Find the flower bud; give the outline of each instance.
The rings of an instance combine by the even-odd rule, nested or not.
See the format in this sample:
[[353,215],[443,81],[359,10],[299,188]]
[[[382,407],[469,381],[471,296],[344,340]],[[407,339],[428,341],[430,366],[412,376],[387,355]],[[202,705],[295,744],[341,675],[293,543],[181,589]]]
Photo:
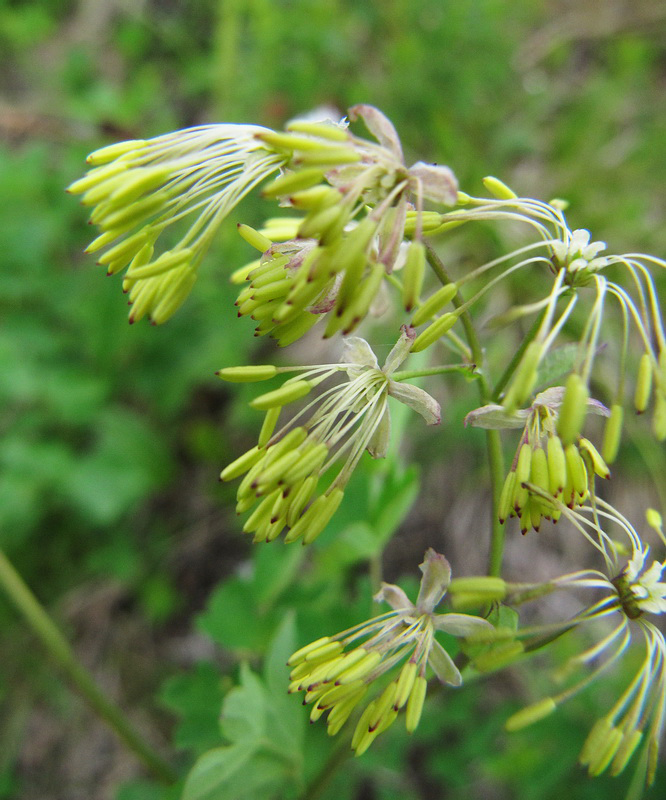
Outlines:
[[294,159],[294,163],[298,165],[315,166],[320,166],[326,169],[337,166],[342,166],[348,164],[358,163],[362,158],[361,153],[349,147],[321,147],[320,149],[308,151],[299,152],[298,156]]
[[609,469],[604,460],[590,440],[582,436],[579,442],[579,450],[585,461],[588,468],[588,472],[593,472],[604,479],[609,479],[611,474]]
[[331,641],[330,637],[324,636],[298,650],[291,655],[287,662],[287,666],[294,666],[304,661],[308,654],[316,650],[321,646],[326,644]]
[[503,200],[517,199],[516,193],[512,190],[503,182],[497,178],[492,176],[483,177],[483,183],[487,190],[497,198]]
[[509,411],[514,411],[530,396],[537,378],[539,363],[542,351],[542,344],[538,341],[533,341],[527,346],[510,386],[503,400],[504,407]]
[[315,167],[307,169],[300,169],[296,171],[287,172],[275,179],[264,188],[262,194],[267,198],[273,198],[306,189],[321,183],[324,177],[324,170]]
[[587,409],[588,392],[587,387],[581,376],[574,372],[569,375],[566,382],[564,396],[559,411],[557,426],[557,431],[564,447],[573,443],[580,432],[584,421]]
[[327,122],[312,122],[298,119],[291,122],[286,126],[287,130],[307,134],[313,136],[338,142],[346,142],[349,138],[349,134],[345,126]]
[[319,316],[306,311],[302,313],[296,318],[287,323],[275,327],[271,333],[271,337],[275,339],[279,347],[286,347],[299,339],[312,327],[319,321]]
[[588,766],[595,757],[604,746],[612,730],[612,721],[607,717],[601,717],[594,725],[590,731],[585,741],[579,757],[579,763],[583,766]]
[[456,595],[460,593],[467,595],[471,593],[483,598],[485,602],[490,602],[502,600],[506,595],[506,582],[501,578],[493,576],[472,576],[468,577],[456,578],[450,581],[448,592],[454,605]]
[[547,697],[537,702],[522,709],[511,716],[505,723],[505,729],[510,732],[517,731],[534,723],[544,718],[556,710],[556,704],[552,697]]
[[602,447],[602,456],[607,465],[614,462],[618,452],[621,439],[623,420],[623,407],[619,404],[613,404],[611,408],[611,413],[606,422]]
[[417,675],[417,665],[413,660],[409,660],[403,665],[398,678],[396,692],[393,709],[398,710],[403,707],[408,700],[411,694]]
[[415,730],[419,723],[421,716],[427,688],[427,680],[422,676],[418,676],[415,680],[407,702],[405,726],[408,732],[411,733]]
[[314,186],[289,195],[289,201],[292,206],[299,209],[312,210],[316,210],[334,205],[342,200],[342,196],[338,190],[324,184],[319,184]]
[[622,742],[623,737],[621,731],[613,725],[604,743],[592,752],[588,766],[588,772],[591,777],[597,777],[605,771],[616,754]]
[[257,446],[255,446],[227,466],[220,474],[220,480],[226,482],[234,479],[245,473],[261,459],[266,453]]
[[419,300],[424,278],[426,261],[425,256],[425,248],[422,242],[414,240],[410,243],[403,272],[403,279],[402,296],[403,304],[406,310],[410,311]]
[[551,494],[556,497],[563,492],[566,481],[566,460],[564,451],[561,440],[558,436],[549,436],[547,444],[547,454],[549,478],[549,489]]
[[260,410],[266,410],[278,406],[282,406],[295,401],[307,395],[312,390],[312,383],[302,380],[297,380],[292,382],[288,382],[278,389],[259,396],[250,401],[250,405],[254,408]]
[[458,292],[458,287],[456,283],[449,283],[438,290],[420,305],[413,315],[411,323],[413,327],[417,327],[428,320],[452,300]]
[[240,366],[223,368],[216,372],[219,378],[225,381],[234,383],[241,382],[248,382],[263,381],[274,377],[277,373],[277,368],[273,365],[249,365],[245,366]]
[[663,522],[662,516],[656,509],[652,508],[648,508],[646,511],[646,518],[647,524],[651,527],[656,530],[661,530]]
[[610,772],[611,776],[617,776],[622,772],[636,750],[642,739],[642,730],[634,729],[624,731],[622,740],[612,761]]
[[86,162],[95,166],[102,165],[112,161],[132,151],[138,151],[148,143],[144,140],[128,140],[105,146],[94,151],[86,157]]
[[647,353],[643,353],[640,360],[638,373],[634,397],[634,405],[637,413],[640,414],[646,410],[650,397],[652,385],[653,370],[651,356]]
[[571,444],[564,448],[568,474],[570,478],[573,490],[580,498],[584,495],[588,487],[588,477],[586,467],[579,450],[575,444]]
[[652,423],[652,430],[658,441],[664,441],[666,438],[666,397],[660,389],[656,393],[654,413]]
[[444,314],[432,323],[414,339],[410,349],[413,354],[419,352],[430,346],[454,326],[458,319],[458,314],[453,312],[449,312]]
[[515,492],[515,479],[516,475],[515,471],[510,471],[506,477],[501,492],[498,504],[498,517],[501,525],[507,520],[511,513],[513,506],[513,500]]

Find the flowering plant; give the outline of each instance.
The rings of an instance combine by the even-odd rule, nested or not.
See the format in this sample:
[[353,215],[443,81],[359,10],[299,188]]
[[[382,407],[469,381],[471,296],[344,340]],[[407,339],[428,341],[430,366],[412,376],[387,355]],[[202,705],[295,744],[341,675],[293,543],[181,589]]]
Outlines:
[[[418,161],[408,168],[395,127],[378,109],[363,104],[349,110],[349,121],[362,120],[372,138],[357,136],[346,120],[292,121],[282,133],[251,125],[209,125],[104,148],[89,156],[91,171],[68,188],[92,209],[90,220],[101,232],[88,248],[111,275],[125,270],[122,289],[129,294],[131,323],[145,317],[162,325],[182,306],[194,285],[213,236],[238,202],[261,185],[263,197],[287,209],[289,214],[269,219],[259,231],[241,223],[238,233],[260,256],[229,274],[238,291],[238,314],[257,321],[256,336],[269,335],[283,348],[306,337],[334,338],[331,363],[291,367],[263,365],[222,366],[217,375],[226,382],[270,381],[284,373],[296,373],[250,402],[266,415],[255,446],[222,469],[221,481],[240,479],[236,509],[255,542],[313,543],[343,505],[345,489],[366,450],[373,459],[386,456],[391,439],[390,406],[396,400],[434,426],[441,423],[440,402],[412,381],[436,375],[468,378],[477,385],[481,406],[468,412],[465,424],[486,430],[493,501],[488,575],[453,578],[447,560],[429,547],[420,567],[423,575],[415,604],[399,586],[377,581],[375,600],[392,608],[338,633],[325,632],[290,655],[290,692],[304,692],[312,722],[327,713],[328,734],[335,735],[354,717],[351,749],[359,756],[393,723],[403,706],[409,733],[418,726],[430,678],[453,687],[546,649],[560,636],[598,630],[596,642],[566,662],[565,678],[582,668],[588,672],[560,692],[516,712],[505,725],[511,731],[540,720],[632,653],[642,653],[642,663],[613,707],[592,728],[579,758],[591,774],[620,774],[631,760],[637,762],[632,796],[653,782],[666,710],[666,642],[656,620],[666,609],[665,561],[649,560],[649,548],[630,521],[601,497],[595,478],[607,479],[619,451],[626,406],[641,414],[652,405],[652,433],[660,442],[666,438],[666,339],[652,270],[666,267],[664,260],[643,254],[612,255],[585,230],[568,227],[564,202],[522,198],[496,177],[485,178],[486,198],[460,191],[450,168]],[[510,582],[502,576],[505,524],[515,515],[524,534],[560,520],[581,536],[601,568],[587,566],[545,581]],[[451,278],[434,250],[435,237],[480,222],[510,227],[532,237],[513,250]],[[502,363],[488,363],[479,322],[481,301],[505,282],[527,278],[533,299],[501,310],[492,323],[517,328],[524,319],[533,322]],[[595,593],[575,615],[511,627],[499,623],[499,608],[520,609],[553,593]],[[380,368],[372,340],[382,323],[396,342]],[[500,429],[521,430],[509,469],[505,470]],[[582,432],[595,414],[605,421],[599,446]],[[659,548],[666,544],[657,512],[647,513]],[[185,231],[172,245],[167,234],[175,224]],[[453,354],[453,363],[439,364],[442,349]],[[475,548],[484,544],[475,529],[468,534]],[[622,335],[616,338],[610,317],[619,320]],[[446,593],[453,610],[439,608]],[[365,338],[349,335],[363,325]],[[609,390],[607,375],[618,376]]]

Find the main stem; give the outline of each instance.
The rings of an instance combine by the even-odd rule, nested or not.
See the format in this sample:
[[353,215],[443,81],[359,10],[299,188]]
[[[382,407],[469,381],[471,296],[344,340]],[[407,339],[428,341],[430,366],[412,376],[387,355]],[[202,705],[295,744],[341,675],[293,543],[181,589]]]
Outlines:
[[[499,430],[486,430],[486,444],[492,492],[491,521],[491,537],[488,572],[491,576],[500,576],[504,549],[504,524],[500,523],[497,511],[504,477],[504,461]],[[481,404],[491,403],[492,393],[484,367],[484,355],[469,313],[465,309],[460,317],[476,370]],[[432,248],[426,245],[427,261],[443,286],[452,282],[442,262]],[[459,293],[451,301],[456,309],[463,305],[463,299]]]
[[87,670],[81,666],[69,644],[2,550],[0,550],[0,585],[55,661],[59,664],[72,683],[93,710],[110,726],[117,735],[158,779],[166,783],[174,783],[179,776],[168,763],[148,745],[119,708],[110,702]]

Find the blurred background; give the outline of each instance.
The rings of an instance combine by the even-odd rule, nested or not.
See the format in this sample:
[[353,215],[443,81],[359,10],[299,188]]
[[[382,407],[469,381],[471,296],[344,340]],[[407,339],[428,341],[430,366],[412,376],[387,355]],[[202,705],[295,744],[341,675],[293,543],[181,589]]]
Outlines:
[[[302,642],[367,616],[367,560],[397,531],[383,558],[386,576],[413,580],[425,545],[444,550],[458,574],[485,568],[487,525],[475,487],[484,480],[483,436],[474,430],[463,438],[461,419],[475,404],[474,387],[445,401],[451,432],[434,448],[426,431],[409,436],[409,453],[418,470],[396,454],[383,465],[364,465],[352,484],[334,531],[323,539],[304,586],[294,588],[292,578],[302,567],[303,552],[275,545],[252,555],[233,512],[234,488],[217,485],[220,467],[252,445],[259,420],[246,408],[253,389],[232,392],[213,376],[220,366],[272,359],[272,345],[252,339],[250,322],[237,320],[227,273],[252,257],[231,224],[223,229],[187,305],[164,327],[129,326],[119,279],[108,278],[82,251],[92,236],[84,210],[62,190],[82,173],[87,152],[122,138],[142,138],[202,122],[228,121],[280,126],[292,116],[326,104],[341,111],[360,101],[378,105],[395,123],[409,159],[450,164],[466,192],[481,194],[483,175],[496,174],[523,195],[568,198],[571,227],[586,227],[614,251],[666,253],[666,6],[659,0],[326,0],[0,0],[0,544],[76,646],[77,654],[158,750],[176,746],[185,771],[199,753],[220,743],[216,716],[241,658],[257,664],[277,623],[295,608]],[[397,732],[334,780],[324,796],[360,800],[467,798],[536,800],[621,797],[625,778],[591,781],[574,765],[587,728],[614,696],[613,685],[512,738],[501,732],[507,713],[540,695],[526,669],[457,693],[444,693],[429,703],[421,731],[412,741]],[[163,796],[99,721],[68,691],[12,608],[0,596],[0,797],[27,800],[152,800]],[[614,492],[626,514],[659,500],[666,464],[642,427],[632,427]],[[552,533],[524,539],[511,528],[508,571],[515,576],[528,564],[553,575],[566,549]],[[441,243],[442,255],[456,270],[498,253],[502,237],[491,227]],[[270,209],[255,199],[232,217],[256,224]],[[313,733],[312,770],[325,758],[326,737]],[[651,797],[664,797],[663,772]],[[642,477],[644,460],[651,466],[652,483]],[[370,520],[366,531],[354,521],[362,514]],[[280,357],[299,363],[297,350]]]

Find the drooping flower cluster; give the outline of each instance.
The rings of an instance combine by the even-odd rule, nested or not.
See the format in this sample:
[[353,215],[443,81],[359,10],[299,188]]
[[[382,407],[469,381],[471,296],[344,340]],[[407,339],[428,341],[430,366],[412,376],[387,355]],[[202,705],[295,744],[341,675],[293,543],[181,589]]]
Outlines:
[[[94,207],[90,219],[103,232],[86,248],[89,253],[103,251],[98,263],[105,265],[109,274],[115,274],[128,267],[123,284],[131,302],[130,322],[137,321],[147,314],[156,325],[166,321],[185,300],[195,282],[199,265],[222,221],[242,198],[285,163],[285,157],[264,146],[257,136],[268,129],[250,125],[219,124],[195,127],[146,140],[133,140],[106,147],[91,154],[87,161],[93,167],[84,177],[70,185],[68,192],[82,195],[82,204]],[[183,220],[188,220],[188,229],[178,242],[156,253],[155,248],[166,230]]]
[[[465,424],[488,429],[523,428],[518,447],[503,486],[498,508],[498,515],[501,522],[514,515],[519,518],[523,535],[531,527],[538,532],[542,517],[556,522],[561,514],[560,508],[548,498],[560,499],[569,508],[582,505],[594,492],[594,475],[609,479],[610,470],[596,448],[586,437],[578,436],[565,444],[559,434],[561,409],[565,394],[565,387],[555,387],[538,394],[530,408],[509,412],[504,406],[490,404],[470,412],[465,419]],[[587,399],[581,408],[595,414],[608,415],[608,410],[598,401]]]
[[[666,340],[658,296],[650,270],[651,266],[666,267],[666,261],[646,254],[601,255],[606,249],[605,242],[590,242],[590,233],[583,229],[571,230],[568,226],[561,201],[546,203],[529,198],[521,198],[494,177],[483,181],[496,199],[476,198],[459,192],[457,208],[441,215],[440,231],[476,220],[521,221],[537,231],[540,240],[479,266],[457,281],[459,287],[493,270],[500,269],[499,274],[487,280],[474,296],[464,304],[467,309],[509,276],[536,266],[545,267],[555,278],[547,295],[539,300],[511,308],[494,322],[508,322],[541,312],[542,317],[535,339],[526,347],[501,402],[510,411],[517,409],[530,398],[537,382],[539,368],[577,306],[582,290],[592,289],[595,293],[594,301],[585,305],[587,312],[579,341],[574,384],[571,389],[572,405],[581,405],[578,401],[587,390],[593,365],[599,349],[599,338],[608,300],[615,301],[623,328],[618,364],[617,388],[611,407],[609,438],[619,443],[622,420],[625,379],[632,362],[627,357],[630,331],[636,331],[643,354],[638,363],[633,404],[637,413],[644,413],[654,394],[653,431],[658,440],[666,439]],[[613,267],[621,267],[630,278],[634,292],[604,274]],[[559,313],[556,308],[561,300],[568,301]]]
[[[591,647],[569,659],[559,676],[566,679],[587,666],[590,671],[555,695],[541,700],[514,714],[506,723],[507,730],[517,730],[536,722],[554,711],[557,707],[601,677],[604,672],[640,646],[645,656],[617,701],[592,727],[580,755],[580,761],[593,777],[610,768],[610,775],[620,775],[640,745],[644,749],[638,765],[643,783],[653,782],[666,711],[666,640],[650,617],[666,612],[666,582],[662,580],[666,562],[649,561],[649,551],[631,524],[607,503],[597,498],[595,507],[585,506],[573,512],[561,503],[560,510],[603,556],[605,570],[584,570],[556,578],[544,584],[504,584],[502,592],[498,579],[474,578],[478,590],[488,581],[494,598],[515,605],[555,591],[596,591],[600,597],[568,619],[510,631],[480,632],[476,641],[496,642],[478,657],[477,666],[482,669],[499,667],[517,656],[538,650],[565,633],[581,628],[601,627],[601,636]],[[631,556],[624,562],[620,554],[628,549],[623,543],[612,540],[602,526],[601,521],[611,521],[625,535]],[[464,602],[467,578],[449,588],[455,599],[459,589]]]
[[[412,209],[412,239],[407,257],[409,279],[404,292],[408,309],[417,301],[425,267],[423,202],[426,198],[452,207],[457,201],[457,182],[448,167],[419,163],[406,167],[399,139],[390,121],[374,107],[362,105],[350,109],[351,119],[361,118],[376,142],[353,135],[345,123],[294,121],[285,133],[248,125],[207,125],[145,140],[123,142],[97,151],[87,158],[93,169],[68,189],[82,196],[83,205],[94,206],[90,221],[100,227],[102,233],[88,248],[89,253],[105,249],[99,260],[113,275],[129,266],[123,285],[132,306],[130,322],[147,315],[158,324],[169,318],[185,300],[195,281],[199,264],[221,222],[247,193],[280,169],[282,174],[264,188],[264,196],[303,212],[292,242],[275,249],[271,241],[247,228],[249,240],[265,254],[260,264],[248,273],[252,285],[239,297],[240,313],[260,316],[260,333],[271,332],[283,345],[303,334],[312,323],[303,314],[331,313],[326,335],[341,330],[348,334],[366,314],[385,276],[391,273],[405,239],[408,209]],[[181,240],[156,255],[154,247],[165,229],[186,219],[189,226]]]
[[309,717],[314,721],[327,712],[328,733],[335,736],[367,693],[369,687],[402,662],[399,672],[365,708],[356,725],[351,744],[357,755],[364,753],[377,736],[393,724],[400,710],[406,706],[406,728],[411,734],[418,726],[426,693],[428,666],[442,683],[460,687],[462,681],[461,674],[448,653],[436,639],[437,630],[458,637],[466,637],[478,632],[495,630],[489,622],[473,615],[453,613],[439,614],[434,613],[445,594],[451,578],[451,568],[444,557],[429,548],[420,567],[423,574],[416,604],[412,603],[400,587],[384,583],[374,600],[388,603],[393,610],[336,635],[320,639],[295,652],[287,662],[292,668],[289,692],[305,691],[304,703],[314,703]]
[[[404,327],[400,338],[381,369],[373,352],[365,340],[354,336],[345,340],[341,363],[302,369],[302,375],[288,380],[278,389],[255,398],[250,405],[267,413],[257,445],[222,471],[221,478],[225,482],[244,475],[237,494],[237,512],[243,513],[255,507],[242,529],[252,533],[256,542],[272,541],[287,527],[286,542],[302,539],[307,544],[316,538],[336,511],[342,499],[345,486],[364,451],[376,458],[385,456],[389,443],[390,432],[389,395],[413,408],[431,425],[440,423],[439,404],[422,389],[394,379],[393,375],[409,353],[414,336],[413,329]],[[344,383],[337,383],[319,395],[275,433],[281,410],[287,404],[306,397],[317,386],[329,379],[345,375]],[[278,373],[277,367],[228,368],[219,370],[220,377],[230,381],[267,379]],[[323,492],[319,485],[320,479],[339,461],[343,466]]]

